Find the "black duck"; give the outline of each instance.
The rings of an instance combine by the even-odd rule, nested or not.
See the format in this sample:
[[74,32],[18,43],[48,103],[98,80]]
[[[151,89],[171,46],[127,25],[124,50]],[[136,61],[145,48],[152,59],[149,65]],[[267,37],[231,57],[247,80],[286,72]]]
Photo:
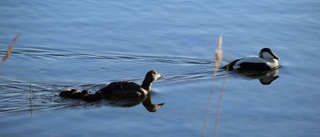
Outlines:
[[144,80],[141,85],[135,84],[137,83],[127,81],[113,82],[108,85],[108,86],[103,88],[98,91],[99,92],[101,93],[100,97],[108,99],[112,98],[117,99],[128,99],[140,97],[145,97],[151,90],[152,83],[162,76],[161,74],[154,70],[150,70],[146,75]]

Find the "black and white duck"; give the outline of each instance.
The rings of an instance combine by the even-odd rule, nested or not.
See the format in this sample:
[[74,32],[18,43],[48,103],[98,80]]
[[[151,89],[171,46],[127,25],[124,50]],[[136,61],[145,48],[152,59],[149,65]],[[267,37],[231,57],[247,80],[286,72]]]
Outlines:
[[254,57],[246,57],[235,60],[230,63],[223,67],[221,68],[223,69],[227,69],[227,67],[229,64],[229,69],[227,70],[253,71],[267,71],[272,70],[278,68],[279,64],[278,62],[279,58],[268,48],[264,48],[260,50],[259,55],[260,56]]

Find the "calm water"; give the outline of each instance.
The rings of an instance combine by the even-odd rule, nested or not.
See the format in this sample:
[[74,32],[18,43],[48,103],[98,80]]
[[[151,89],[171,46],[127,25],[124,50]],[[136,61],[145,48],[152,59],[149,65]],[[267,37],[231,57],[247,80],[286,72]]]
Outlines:
[[[219,35],[223,35],[224,58],[222,64],[227,64],[228,54],[232,51],[232,59],[250,55],[257,55],[261,48],[269,46],[280,59],[281,66],[276,75],[281,76],[268,85],[262,85],[258,79],[229,72],[224,91],[218,133],[221,137],[247,136],[254,137],[320,137],[320,88],[318,80],[320,41],[320,2],[314,0],[272,1],[265,0],[259,2],[250,0],[238,1],[191,1],[185,0],[167,1],[82,1],[70,0],[65,2],[52,0],[44,1],[1,0],[0,5],[0,57],[4,56],[8,45],[16,34],[21,35],[9,60],[0,65],[0,136],[47,136],[51,137],[64,136],[178,136],[201,136],[210,92],[214,85],[210,115],[207,121],[206,136],[213,136],[214,125],[220,88],[226,73],[219,70],[217,77],[213,79],[213,57]],[[61,89],[68,88],[89,89],[93,92],[113,81],[130,80],[139,83],[143,80],[145,73],[153,68],[166,77],[153,84],[154,95],[151,100],[155,103],[165,102],[164,106],[154,113],[148,112],[141,104],[127,108],[119,107],[104,102],[98,103],[88,103],[60,98],[58,94]],[[32,90],[32,99],[30,102],[30,83]]]

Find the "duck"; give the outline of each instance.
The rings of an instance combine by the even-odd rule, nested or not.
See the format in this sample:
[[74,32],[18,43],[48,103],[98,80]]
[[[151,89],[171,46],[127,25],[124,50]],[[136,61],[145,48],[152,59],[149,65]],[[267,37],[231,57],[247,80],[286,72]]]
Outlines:
[[121,100],[124,99],[140,98],[144,98],[151,90],[152,83],[163,76],[160,74],[155,70],[151,70],[147,72],[143,81],[141,85],[138,84],[130,81],[125,81],[113,82],[111,83],[107,86],[97,91],[98,92],[100,93],[100,98],[110,99],[113,98]]
[[272,70],[277,69],[279,65],[278,60],[280,60],[271,50],[270,48],[262,48],[260,51],[258,56],[248,57],[237,59],[228,64],[221,68],[227,70],[227,67],[229,71],[235,70],[244,71],[268,71]]
[[61,91],[59,95],[61,97],[70,97],[72,93],[76,92],[78,90],[74,89],[69,90],[71,89],[65,89]]
[[70,96],[70,98],[77,99],[81,99],[85,96],[89,94],[89,91],[87,90],[83,90],[80,92],[73,92]]

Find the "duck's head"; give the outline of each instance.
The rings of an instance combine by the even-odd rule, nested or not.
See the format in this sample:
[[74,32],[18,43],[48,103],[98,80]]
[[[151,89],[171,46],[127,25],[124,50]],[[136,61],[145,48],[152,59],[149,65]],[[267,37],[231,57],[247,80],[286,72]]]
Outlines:
[[147,92],[151,91],[151,86],[153,82],[162,77],[164,77],[156,71],[155,70],[151,70],[146,74],[145,78],[142,83],[141,87],[147,91],[149,91]]
[[268,48],[265,48],[261,49],[261,50],[259,54],[259,57],[265,59],[272,59],[281,60]]
[[147,81],[151,83],[162,77],[164,77],[155,70],[150,70],[146,75],[144,80]]

